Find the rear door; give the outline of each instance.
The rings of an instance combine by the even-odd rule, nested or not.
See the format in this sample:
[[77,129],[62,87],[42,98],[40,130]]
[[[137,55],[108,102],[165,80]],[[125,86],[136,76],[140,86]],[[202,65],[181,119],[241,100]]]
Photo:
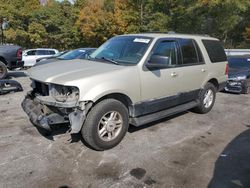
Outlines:
[[178,92],[180,95],[180,103],[183,103],[191,101],[197,99],[198,95],[203,84],[208,75],[208,69],[207,64],[205,64],[203,56],[199,47],[195,40],[191,39],[178,39],[178,42],[181,53],[181,62],[178,66],[175,71],[177,75],[178,79]]

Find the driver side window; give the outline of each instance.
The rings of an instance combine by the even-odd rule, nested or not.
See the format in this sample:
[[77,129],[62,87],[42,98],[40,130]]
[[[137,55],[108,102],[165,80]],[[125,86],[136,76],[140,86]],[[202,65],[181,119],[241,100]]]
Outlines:
[[163,41],[159,43],[158,43],[155,49],[154,50],[152,55],[168,57],[169,59],[169,63],[170,67],[172,65],[176,65],[177,63],[177,56],[176,51],[177,53],[176,42],[174,41]]

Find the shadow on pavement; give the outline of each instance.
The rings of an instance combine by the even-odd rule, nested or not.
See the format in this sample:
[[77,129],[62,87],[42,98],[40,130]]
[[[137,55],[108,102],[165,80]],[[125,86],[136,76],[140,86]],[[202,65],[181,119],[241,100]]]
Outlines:
[[43,129],[38,127],[33,124],[37,129],[38,131],[41,135],[49,140],[55,141],[54,140],[54,136],[64,134],[70,134],[70,138],[71,137],[68,141],[71,143],[81,142],[86,146],[90,148],[91,148],[84,140],[81,134],[81,132],[77,133],[72,133],[74,134],[68,133],[68,132],[70,128],[69,124],[63,124],[53,125],[52,130],[52,132],[49,132]]
[[230,95],[241,95],[241,93],[236,93],[223,90],[219,92],[222,93]]
[[67,124],[63,124],[53,125],[52,130],[52,132],[46,130],[39,127],[35,125],[31,122],[37,129],[40,134],[46,138],[50,140],[54,140],[54,136],[63,134],[67,133],[67,132],[69,129],[69,125]]
[[[215,164],[214,174],[213,177],[208,186],[208,188],[249,188],[250,186],[250,129],[245,131],[239,135],[229,143],[222,153],[220,155]],[[249,125],[245,126],[249,127]]]

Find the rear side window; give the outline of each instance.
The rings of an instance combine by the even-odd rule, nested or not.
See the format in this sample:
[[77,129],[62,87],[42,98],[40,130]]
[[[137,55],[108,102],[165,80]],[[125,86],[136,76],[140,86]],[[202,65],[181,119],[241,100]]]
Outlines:
[[49,55],[49,54],[47,50],[37,50],[37,55]]
[[204,62],[202,54],[200,49],[198,45],[195,41],[193,41],[195,46],[198,57],[199,63],[203,63]]
[[179,42],[182,54],[183,63],[184,65],[193,64],[198,64],[199,62],[197,54],[195,45],[194,44],[193,40],[189,39],[181,39]]
[[223,47],[220,41],[212,40],[202,40],[203,43],[206,49],[210,59],[212,63],[222,62],[227,61],[227,58]]
[[54,55],[55,53],[55,51],[51,50],[47,52],[49,52],[49,55]]

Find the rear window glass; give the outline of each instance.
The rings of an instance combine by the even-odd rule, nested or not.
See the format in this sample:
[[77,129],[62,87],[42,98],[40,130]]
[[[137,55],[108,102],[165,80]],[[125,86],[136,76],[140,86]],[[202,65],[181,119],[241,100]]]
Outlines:
[[223,47],[220,41],[210,40],[202,40],[203,43],[206,49],[210,59],[212,63],[221,62],[227,61],[227,58]]

